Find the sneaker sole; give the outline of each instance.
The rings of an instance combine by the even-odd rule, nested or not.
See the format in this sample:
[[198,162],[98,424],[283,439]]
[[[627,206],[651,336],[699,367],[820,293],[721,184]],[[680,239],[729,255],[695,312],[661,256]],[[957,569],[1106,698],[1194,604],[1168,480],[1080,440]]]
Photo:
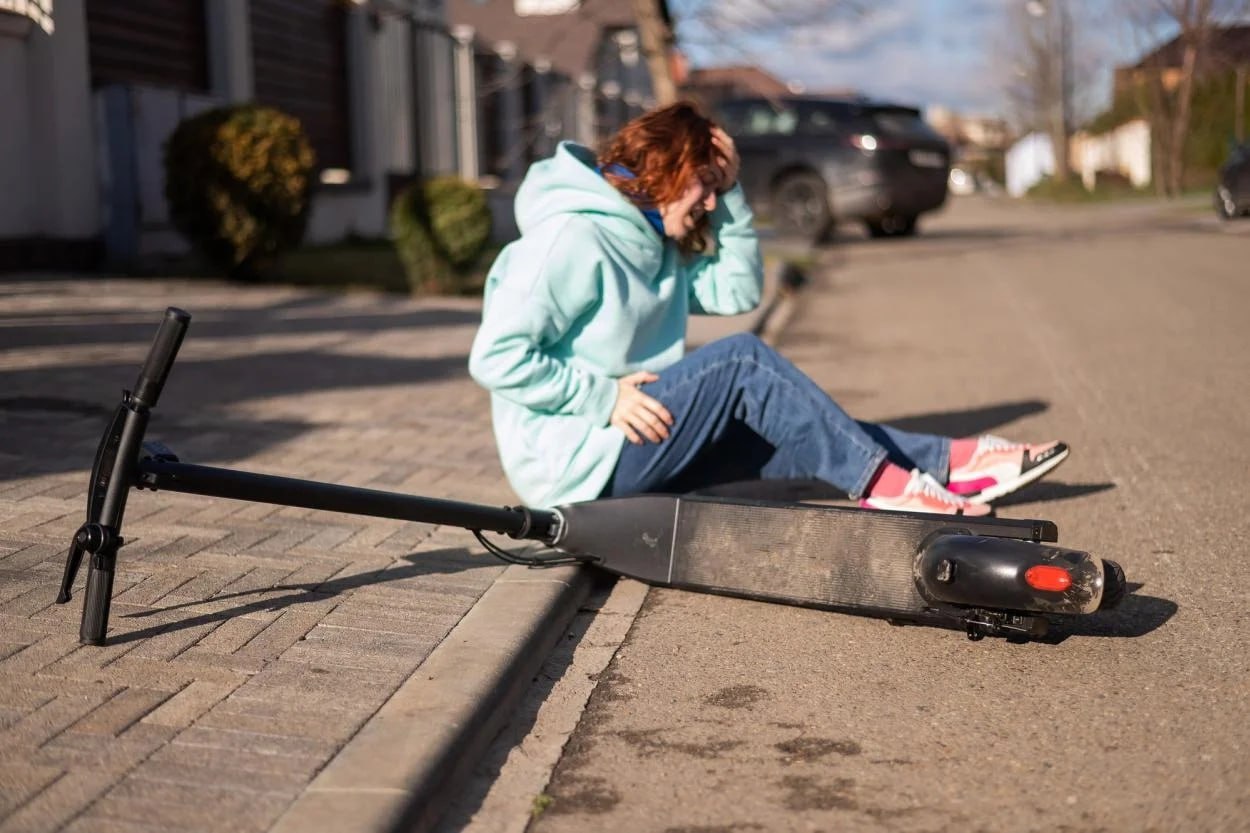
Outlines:
[[1070,455],[1070,447],[1065,449],[1044,462],[1037,465],[1013,480],[991,486],[976,494],[963,496],[971,503],[976,504],[984,504],[1009,494],[1037,480],[1059,466]]

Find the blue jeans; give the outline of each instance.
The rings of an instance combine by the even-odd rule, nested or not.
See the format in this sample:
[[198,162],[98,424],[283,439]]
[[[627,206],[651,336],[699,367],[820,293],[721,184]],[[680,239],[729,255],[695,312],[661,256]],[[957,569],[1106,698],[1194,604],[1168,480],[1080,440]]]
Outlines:
[[663,404],[675,418],[668,440],[638,445],[625,441],[617,467],[603,495],[614,496],[652,492],[681,493],[737,480],[770,479],[819,479],[847,492],[853,500],[861,497],[886,459],[906,469],[919,468],[945,483],[948,476],[950,441],[945,437],[913,433],[853,419],[801,370],[753,335],[739,334],[705,345],[660,373],[659,379],[640,388]]

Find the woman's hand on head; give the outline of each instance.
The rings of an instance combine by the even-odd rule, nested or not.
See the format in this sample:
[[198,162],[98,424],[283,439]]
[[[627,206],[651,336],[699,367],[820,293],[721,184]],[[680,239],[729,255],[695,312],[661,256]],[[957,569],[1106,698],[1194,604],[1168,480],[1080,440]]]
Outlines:
[[740,157],[732,139],[721,127],[712,127],[712,136],[717,155],[716,164],[718,179],[716,192],[723,193],[733,187],[738,178],[740,165]]
[[646,439],[656,444],[669,437],[669,428],[674,422],[672,415],[659,401],[638,390],[640,385],[658,380],[658,375],[645,371],[640,371],[617,379],[618,394],[610,419],[610,424],[620,429],[631,443],[641,445]]

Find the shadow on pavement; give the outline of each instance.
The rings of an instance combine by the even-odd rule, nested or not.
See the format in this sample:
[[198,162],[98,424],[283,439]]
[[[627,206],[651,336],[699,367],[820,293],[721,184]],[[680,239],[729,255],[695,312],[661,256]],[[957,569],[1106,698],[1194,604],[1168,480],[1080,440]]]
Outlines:
[[[309,426],[304,422],[248,419],[224,413],[226,405],[248,400],[356,388],[409,385],[466,375],[467,355],[426,358],[356,356],[312,350],[303,352],[263,353],[200,361],[178,361],[145,436],[162,440],[190,462],[241,459],[302,434]],[[132,385],[139,370],[136,363],[24,369],[0,372],[0,389],[12,395],[0,396],[0,421],[6,428],[0,435],[0,459],[5,460],[0,481],[89,468],[96,445],[120,399],[121,389]]]
[[893,247],[921,245],[927,242],[954,242],[958,243],[997,242],[1026,236],[1036,237],[1036,230],[1027,227],[1013,228],[1000,227],[936,228],[922,228],[916,235],[908,237],[875,238],[859,230],[839,229],[833,236],[824,238],[818,244],[823,248],[833,248],[849,246]]
[[961,410],[902,416],[878,420],[882,424],[910,432],[935,434],[952,437],[969,437],[989,432],[1022,418],[1044,412],[1049,409],[1049,403],[1041,400],[1023,400]]
[[1040,641],[1046,644],[1056,645],[1073,636],[1135,638],[1149,634],[1163,625],[1178,611],[1179,607],[1175,602],[1164,598],[1138,594],[1141,584],[1129,583],[1129,592],[1117,607],[1111,610],[1101,611],[1085,617],[1063,619],[1055,623],[1050,634]]
[[1024,487],[1018,492],[993,501],[994,507],[1004,507],[1039,502],[1049,502],[1070,499],[1098,493],[1115,488],[1115,483],[1093,483],[1081,484],[1044,480]]
[[[137,630],[110,633],[108,640],[110,645],[134,642],[162,634],[227,620],[253,613],[278,611],[303,603],[319,601],[366,586],[388,583],[438,574],[452,574],[496,564],[483,556],[472,554],[468,549],[454,548],[412,554],[402,557],[407,566],[388,567],[369,572],[326,581],[301,584],[279,584],[269,588],[212,596],[204,599],[115,616],[114,625],[122,621],[128,622],[177,610],[230,599],[265,596],[235,607],[202,614],[174,622],[167,622]],[[275,597],[274,593],[286,593]]]
[[[390,331],[475,324],[481,315],[476,309],[436,308],[392,313],[354,310],[342,315],[332,312],[330,296],[304,295],[253,308],[228,308],[217,304],[194,310],[187,343],[198,340],[245,341],[264,336],[342,334],[343,342],[332,349],[239,352],[231,356],[194,360],[185,356],[176,365],[148,431],[149,438],[164,440],[190,460],[205,462],[244,458],[303,433],[309,427],[301,421],[254,420],[225,413],[230,405],[247,400],[377,386],[399,386],[461,376],[467,372],[467,356],[407,357],[350,354],[351,339]],[[109,361],[105,360],[72,364],[30,365],[0,372],[0,481],[86,469],[123,389],[133,385],[141,363]],[[150,345],[165,304],[82,312],[83,297],[65,283],[66,311],[46,310],[0,313],[0,338],[8,349],[98,345],[110,351],[121,345]],[[58,287],[52,283],[40,292],[56,296]]]
[[[348,314],[314,313],[318,307],[326,307],[333,299],[314,294],[255,308],[187,308],[192,317],[187,337],[216,339],[343,332],[368,334],[391,330],[438,326],[476,325],[480,320],[480,310],[453,307],[415,310],[400,313],[355,311]],[[76,310],[60,313],[54,311],[14,312],[0,313],[0,338],[7,349],[101,343],[113,345],[150,343],[167,304],[154,300],[151,306],[95,312]]]

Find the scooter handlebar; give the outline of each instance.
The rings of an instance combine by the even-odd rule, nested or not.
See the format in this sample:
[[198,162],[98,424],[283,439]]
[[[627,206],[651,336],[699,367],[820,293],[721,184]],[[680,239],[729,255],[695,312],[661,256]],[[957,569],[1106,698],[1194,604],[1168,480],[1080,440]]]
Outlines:
[[136,404],[151,409],[155,406],[171,369],[191,318],[190,314],[176,307],[168,307],[135,385],[132,398]]

